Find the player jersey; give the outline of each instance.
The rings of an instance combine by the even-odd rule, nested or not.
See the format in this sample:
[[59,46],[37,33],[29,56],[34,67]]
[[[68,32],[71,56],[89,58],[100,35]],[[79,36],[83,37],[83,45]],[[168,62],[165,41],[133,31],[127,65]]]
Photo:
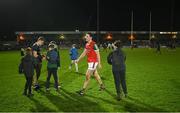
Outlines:
[[87,54],[87,61],[90,62],[98,62],[97,55],[95,51],[99,49],[98,48],[95,42],[94,41],[90,41],[92,42],[86,44],[85,48],[87,51],[86,56]]

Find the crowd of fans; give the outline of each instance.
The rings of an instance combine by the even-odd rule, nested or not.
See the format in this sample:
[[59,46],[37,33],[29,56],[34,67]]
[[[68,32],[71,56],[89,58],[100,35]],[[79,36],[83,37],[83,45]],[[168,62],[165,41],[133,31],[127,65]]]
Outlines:
[[[159,42],[161,46],[169,48],[175,48],[180,46],[180,40],[175,39],[167,40],[139,40],[134,40],[132,46],[130,41],[131,40],[127,40],[129,39],[123,41],[123,45],[124,47],[128,47],[133,46],[133,47],[137,48],[146,47],[156,48],[157,42],[157,41]],[[48,43],[51,41],[55,41],[59,47],[61,49],[65,49],[70,48],[72,44],[76,44],[77,46],[77,48],[83,48],[85,44],[85,40],[82,38],[74,38],[68,37],[67,39],[63,39],[49,38],[44,37],[46,41],[45,40],[44,48],[47,48]],[[32,37],[32,38],[26,40],[10,41],[1,41],[0,44],[0,50],[20,50],[20,48],[26,48],[32,46],[36,39],[36,37]],[[112,46],[111,44],[117,39],[112,39],[114,40],[99,40],[97,43],[100,48],[109,48],[109,50]]]

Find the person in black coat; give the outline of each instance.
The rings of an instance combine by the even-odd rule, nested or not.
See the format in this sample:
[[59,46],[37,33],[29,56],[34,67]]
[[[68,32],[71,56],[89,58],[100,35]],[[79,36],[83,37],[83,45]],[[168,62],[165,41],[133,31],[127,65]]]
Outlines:
[[127,97],[127,93],[126,80],[125,74],[126,70],[126,66],[125,63],[126,57],[125,53],[121,50],[121,41],[119,40],[117,41],[115,41],[113,45],[114,51],[109,54],[107,58],[108,63],[111,65],[112,65],[112,70],[114,78],[114,81],[116,89],[117,95],[117,99],[118,101],[121,100],[120,93],[121,95],[120,86],[121,84],[123,91],[125,95],[125,97]]
[[[22,71],[24,74],[26,79],[25,88],[24,86],[24,91],[23,95],[24,95],[32,96],[33,95],[32,92],[31,88],[32,84],[33,77],[34,73],[34,57],[32,56],[32,52],[31,48],[27,48],[26,50],[26,54],[21,60],[21,64],[20,64],[22,68],[23,71]],[[27,91],[28,89],[28,93],[27,95]]]

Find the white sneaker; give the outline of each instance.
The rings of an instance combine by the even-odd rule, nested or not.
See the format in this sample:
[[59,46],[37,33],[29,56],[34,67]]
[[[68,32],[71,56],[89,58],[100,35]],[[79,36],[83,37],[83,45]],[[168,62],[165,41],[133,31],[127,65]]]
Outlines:
[[60,84],[58,87],[59,88],[61,88]]
[[49,90],[50,92],[50,88],[46,88],[47,93]]
[[71,70],[71,66],[69,66],[69,70]]

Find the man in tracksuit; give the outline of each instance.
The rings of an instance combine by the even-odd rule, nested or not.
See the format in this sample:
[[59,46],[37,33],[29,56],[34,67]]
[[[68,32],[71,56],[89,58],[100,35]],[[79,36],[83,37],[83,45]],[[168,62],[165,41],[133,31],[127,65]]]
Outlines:
[[40,45],[41,47],[44,43],[44,38],[43,37],[39,37],[37,41],[38,42],[36,42],[33,44],[32,49],[33,55],[35,59],[35,69],[36,75],[34,77],[34,86],[35,90],[38,90],[40,87],[38,83],[38,80],[40,76],[41,72],[42,64],[42,60],[43,58],[41,54]]
[[117,98],[118,102],[121,98],[120,95],[121,93],[120,88],[120,84],[121,84],[123,91],[125,95],[126,98],[127,96],[127,90],[126,83],[126,79],[125,75],[126,69],[125,63],[126,57],[124,53],[121,49],[121,41],[115,41],[113,45],[114,49],[114,51],[109,54],[107,59],[109,64],[112,65],[112,70],[114,78],[115,88],[116,86]]
[[48,93],[50,89],[49,88],[51,75],[52,73],[54,78],[55,84],[55,88],[57,92],[58,90],[58,80],[57,73],[58,65],[60,60],[59,60],[57,51],[55,50],[54,45],[49,45],[48,49],[50,50],[47,52],[46,58],[48,62],[47,66],[48,74],[46,84],[46,90]]
[[27,95],[27,89],[28,91],[28,96],[32,96],[33,95],[31,89],[33,76],[34,74],[34,56],[33,58],[31,48],[27,48],[26,50],[26,54],[21,60],[21,65],[20,63],[23,72],[25,76],[26,80],[24,91],[23,95]]

